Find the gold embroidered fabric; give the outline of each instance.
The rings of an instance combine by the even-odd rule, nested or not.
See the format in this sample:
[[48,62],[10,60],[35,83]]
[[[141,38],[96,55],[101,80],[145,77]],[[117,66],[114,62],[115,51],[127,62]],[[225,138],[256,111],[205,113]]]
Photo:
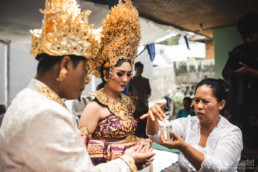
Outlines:
[[37,87],[39,92],[44,95],[49,99],[54,101],[65,107],[66,107],[64,103],[60,97],[51,89],[47,87],[41,85],[37,85],[39,86]]
[[134,64],[134,60],[137,55],[137,51],[141,36],[140,33],[140,28],[138,11],[133,5],[131,0],[126,0],[125,4],[120,0],[119,0],[119,4],[111,9],[105,20],[103,20],[103,25],[101,33],[100,49],[97,56],[93,60],[91,63],[92,74],[99,78],[101,77],[100,70],[101,72],[101,67],[103,63],[109,62],[111,67],[115,66],[119,60],[123,59],[126,60],[130,60],[132,66]]
[[123,154],[125,155],[119,157],[126,162],[129,167],[131,171],[132,172],[137,172],[137,168],[135,164],[135,162],[132,158],[127,155]]
[[127,121],[123,121],[118,117],[113,114],[111,114],[104,119],[100,120],[97,125],[96,129],[93,134],[93,138],[96,139],[101,140],[105,140],[109,142],[120,142],[120,141],[125,139],[126,137],[130,135],[134,135],[137,126],[137,122],[136,121],[133,117],[130,111],[129,114],[129,118]]
[[88,134],[88,131],[86,126],[83,126],[79,128],[81,136],[82,135]]
[[129,118],[129,116],[128,112],[129,108],[128,106],[130,105],[131,101],[129,97],[121,93],[120,94],[121,98],[119,102],[115,102],[113,99],[106,97],[108,96],[104,93],[103,88],[99,90],[94,92],[88,93],[91,95],[95,96],[100,103],[107,106],[110,111],[115,115],[121,119],[122,121],[126,121],[124,122],[126,126],[126,122]]
[[89,134],[88,130],[86,126],[83,126],[79,128],[81,136],[86,135],[90,137],[88,138],[92,138],[92,134]]
[[126,137],[127,138],[122,141],[116,144],[119,144],[131,143],[135,143],[140,140],[142,140],[142,139],[137,137],[134,135],[129,135]]

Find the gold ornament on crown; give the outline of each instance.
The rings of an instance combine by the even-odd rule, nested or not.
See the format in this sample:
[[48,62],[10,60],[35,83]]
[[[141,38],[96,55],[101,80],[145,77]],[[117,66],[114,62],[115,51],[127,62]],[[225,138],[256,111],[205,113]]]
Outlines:
[[130,60],[132,66],[134,64],[134,60],[137,55],[137,49],[141,38],[140,33],[140,28],[138,12],[136,8],[132,4],[131,0],[126,0],[125,4],[120,0],[119,0],[119,4],[111,9],[106,19],[102,22],[104,26],[102,27],[101,36],[100,50],[97,56],[91,62],[92,74],[97,77],[101,77],[100,71],[103,64],[108,62],[108,67],[114,67],[120,59]]
[[31,52],[35,57],[41,53],[45,53],[49,55],[55,56],[72,55],[83,56],[91,60],[97,54],[99,46],[99,42],[95,38],[95,34],[93,34],[93,29],[94,25],[90,25],[88,21],[89,16],[92,11],[86,10],[82,12],[77,3],[76,0],[46,0],[45,5],[45,10],[39,10],[44,14],[44,18],[42,22],[42,29],[36,29],[31,31],[32,35]]

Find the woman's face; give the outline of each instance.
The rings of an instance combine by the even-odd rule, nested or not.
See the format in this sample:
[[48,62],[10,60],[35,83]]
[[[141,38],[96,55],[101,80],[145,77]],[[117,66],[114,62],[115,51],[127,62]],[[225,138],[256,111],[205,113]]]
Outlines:
[[214,123],[218,122],[220,110],[222,110],[225,104],[225,101],[218,102],[216,97],[214,97],[211,87],[207,85],[201,85],[203,86],[199,86],[196,91],[193,104],[195,112],[201,123]]
[[87,61],[85,60],[81,60],[76,67],[72,66],[68,72],[66,79],[63,81],[66,82],[65,87],[67,87],[63,89],[65,89],[65,98],[70,99],[77,99],[81,94],[85,87],[85,83],[86,85],[88,81],[88,71],[86,70],[87,68]]
[[132,72],[132,68],[129,62],[123,62],[121,66],[112,68],[110,72],[111,72],[109,79],[106,84],[109,87],[113,90],[119,93],[123,91],[125,91],[124,90],[126,86],[129,82],[131,78]]

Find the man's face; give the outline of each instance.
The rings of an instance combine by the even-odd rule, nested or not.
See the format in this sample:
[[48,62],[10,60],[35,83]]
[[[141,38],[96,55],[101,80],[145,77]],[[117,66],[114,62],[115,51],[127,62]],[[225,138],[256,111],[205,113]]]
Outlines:
[[64,87],[65,95],[64,97],[68,99],[75,99],[79,97],[84,89],[86,84],[89,83],[88,69],[88,65],[86,60],[81,60],[75,68],[72,64],[72,66],[68,73],[66,78],[63,82],[65,83],[65,89]]
[[183,105],[185,109],[190,109],[191,104],[192,103],[187,100],[183,100]]
[[139,74],[137,75],[142,74],[143,70],[143,68],[141,67],[136,67],[135,70],[136,74]]
[[258,32],[255,32],[255,33],[244,35],[242,35],[242,37],[243,41],[247,44],[253,44],[253,43],[257,44],[258,42]]

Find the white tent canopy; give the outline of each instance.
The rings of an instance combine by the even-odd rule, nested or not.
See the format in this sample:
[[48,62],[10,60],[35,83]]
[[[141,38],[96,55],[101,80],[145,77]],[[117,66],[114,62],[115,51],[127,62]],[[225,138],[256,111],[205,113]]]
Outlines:
[[[26,1],[14,0],[10,2],[6,1],[1,1],[0,6],[1,15],[0,20],[1,25],[0,26],[0,39],[5,40],[11,40],[12,44],[30,44],[31,40],[31,35],[29,31],[31,29],[41,28],[41,22],[43,18],[43,14],[39,13],[39,9],[44,9],[44,1],[40,0],[28,0]],[[147,44],[154,42],[157,38],[163,37],[173,32],[183,32],[170,26],[166,26],[160,25],[146,19],[140,18],[141,31],[142,37],[140,44],[142,45]],[[80,7],[83,10],[89,9],[93,12],[90,16],[89,22],[96,25],[95,26],[96,29],[102,26],[102,21],[108,13],[108,5],[102,5],[91,2],[85,1],[79,1]]]

